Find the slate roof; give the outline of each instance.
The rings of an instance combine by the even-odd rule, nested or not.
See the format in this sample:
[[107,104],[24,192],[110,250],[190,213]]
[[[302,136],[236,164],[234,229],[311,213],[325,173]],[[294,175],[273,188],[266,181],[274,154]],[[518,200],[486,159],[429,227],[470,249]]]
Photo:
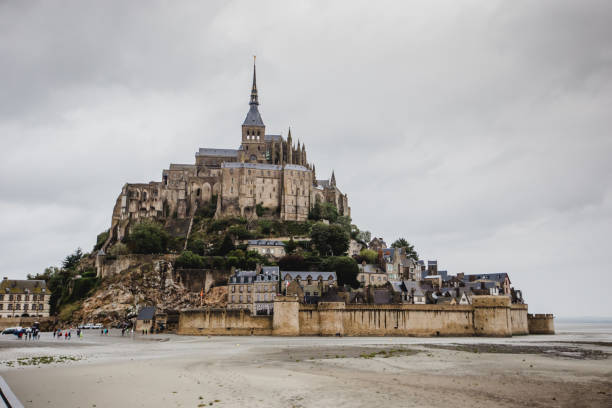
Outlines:
[[152,320],[155,314],[155,312],[156,308],[152,306],[148,306],[140,309],[138,313],[137,320]]
[[469,281],[480,280],[489,280],[496,281],[500,283],[504,283],[505,277],[509,275],[506,273],[489,273],[485,274],[476,274],[464,275],[464,281],[469,282]]
[[239,150],[235,149],[226,149],[204,148],[200,148],[196,155],[197,156],[204,156],[227,157],[237,157]]
[[281,275],[284,280],[288,274],[293,281],[299,276],[301,280],[306,280],[309,275],[314,280],[318,280],[320,275],[323,280],[328,280],[331,276],[334,281],[337,280],[336,272],[317,271],[281,271]]
[[274,240],[249,240],[247,245],[267,246],[283,246],[285,245],[282,241]]
[[269,141],[273,140],[278,141],[282,140],[282,136],[280,135],[265,135],[264,138],[264,140]]
[[221,164],[221,168],[247,168],[265,170],[281,170],[281,166],[277,165],[268,164],[260,163],[252,163],[230,162],[225,162]]
[[329,187],[329,180],[317,180],[317,186],[319,186],[325,188]]
[[309,169],[303,166],[294,164],[286,164],[284,169],[291,170],[306,171],[310,171]]
[[385,289],[377,289],[379,290],[374,290],[373,296],[374,304],[390,304],[392,300],[392,296],[389,290]]
[[25,293],[26,288],[29,293],[35,294],[42,293],[44,288],[45,293],[49,294],[51,292],[47,290],[46,283],[44,280],[17,280],[3,279],[0,284],[0,294],[9,293]]
[[251,104],[248,112],[243,123],[243,126],[264,126],[264,124],[256,104]]

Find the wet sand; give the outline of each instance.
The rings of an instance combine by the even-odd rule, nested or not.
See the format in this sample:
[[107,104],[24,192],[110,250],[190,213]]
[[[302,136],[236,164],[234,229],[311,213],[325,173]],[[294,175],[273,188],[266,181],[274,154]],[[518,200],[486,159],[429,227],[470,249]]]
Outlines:
[[48,333],[38,342],[23,342],[7,336],[0,337],[0,373],[25,407],[210,407],[431,407],[435,406],[472,407],[612,407],[612,336],[607,332],[591,334],[568,333],[551,336],[527,336],[504,339],[468,338],[356,338],[200,337],[164,335],[122,337],[114,332],[105,338],[94,332],[86,332],[85,339],[55,340]]

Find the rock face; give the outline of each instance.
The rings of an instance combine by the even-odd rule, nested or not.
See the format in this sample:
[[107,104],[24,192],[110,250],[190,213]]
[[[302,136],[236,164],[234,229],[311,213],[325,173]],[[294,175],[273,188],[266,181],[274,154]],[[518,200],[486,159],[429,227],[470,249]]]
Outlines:
[[161,258],[133,265],[128,269],[120,273],[107,276],[102,279],[100,286],[91,296],[83,302],[81,309],[73,315],[72,323],[98,322],[106,324],[114,324],[126,321],[136,316],[139,308],[143,306],[155,306],[161,310],[183,310],[206,306],[225,307],[227,300],[227,286],[212,287],[201,300],[199,292],[191,292],[181,284],[174,281],[172,263]]

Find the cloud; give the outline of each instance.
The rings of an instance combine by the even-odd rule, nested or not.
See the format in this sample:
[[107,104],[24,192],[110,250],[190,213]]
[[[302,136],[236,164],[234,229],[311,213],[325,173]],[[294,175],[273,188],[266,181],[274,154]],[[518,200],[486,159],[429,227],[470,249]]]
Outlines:
[[[611,283],[607,270],[612,259],[606,244],[612,225],[612,119],[609,114],[612,109],[612,7],[605,1],[504,2],[500,1],[440,2],[243,2],[108,2],[97,4],[69,1],[51,5],[44,2],[0,3],[0,75],[4,78],[0,106],[0,170],[4,176],[0,181],[0,266],[13,278],[40,271],[78,247],[92,248],[97,233],[109,227],[113,204],[124,182],[159,180],[168,163],[191,163],[198,147],[236,147],[247,108],[252,54],[257,54],[261,111],[269,133],[286,133],[288,129],[307,146],[309,159],[316,163],[318,178],[328,177],[334,168],[340,187],[348,194],[355,223],[390,241],[402,235],[414,243],[424,258],[436,258],[449,272],[509,272],[514,285],[523,289],[534,311],[567,315],[604,314],[612,305],[603,290]],[[576,291],[585,276],[598,284]]]

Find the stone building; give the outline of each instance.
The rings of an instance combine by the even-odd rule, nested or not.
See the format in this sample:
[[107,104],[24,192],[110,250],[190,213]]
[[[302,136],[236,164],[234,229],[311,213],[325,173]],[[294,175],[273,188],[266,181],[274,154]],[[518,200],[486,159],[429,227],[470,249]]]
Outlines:
[[285,256],[285,246],[283,242],[278,240],[247,240],[247,251],[255,251],[264,256],[273,258],[277,259]]
[[5,277],[0,284],[0,318],[5,317],[48,317],[50,308],[49,303],[51,292],[47,290],[45,280],[10,280]]
[[359,271],[357,276],[357,280],[359,281],[362,286],[379,286],[383,285],[387,283],[388,279],[387,273],[376,265],[372,264],[366,264],[365,261],[362,264],[358,265]]
[[255,65],[248,112],[241,128],[240,146],[236,149],[200,148],[196,154],[194,164],[172,164],[162,172],[162,181],[139,184],[125,184],[114,206],[109,242],[121,239],[125,234],[131,220],[142,218],[168,219],[189,221],[199,207],[216,199],[216,217],[237,216],[257,218],[257,209],[282,220],[305,221],[311,208],[318,202],[329,202],[336,206],[340,215],[350,215],[347,195],[342,193],[336,184],[336,178],[333,172],[329,180],[316,179],[314,164],[308,161],[305,145],[298,140],[296,146],[290,128],[286,138],[277,134],[266,134],[266,127],[260,114]]
[[227,309],[247,309],[253,314],[273,314],[273,309],[274,299],[279,289],[279,268],[274,266],[265,266],[263,267],[258,267],[256,271],[236,271],[230,278],[228,282],[228,294]]

